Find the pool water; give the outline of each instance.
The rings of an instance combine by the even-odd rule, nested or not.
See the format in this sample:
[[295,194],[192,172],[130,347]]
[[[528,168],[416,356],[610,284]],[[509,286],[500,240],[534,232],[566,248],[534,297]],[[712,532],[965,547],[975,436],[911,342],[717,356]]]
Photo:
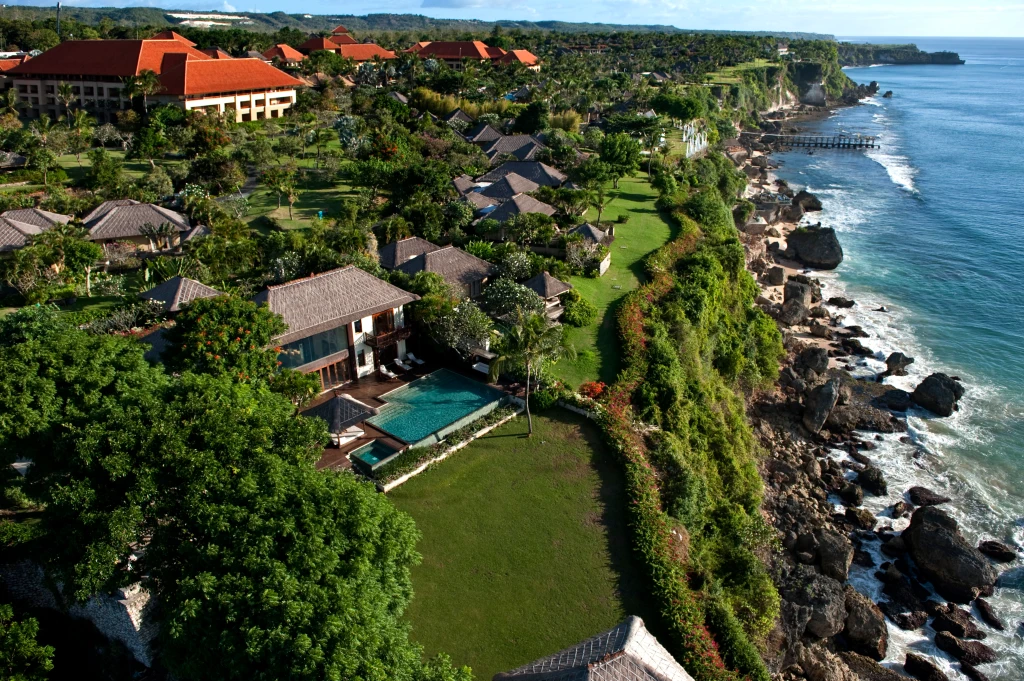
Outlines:
[[369,423],[409,444],[415,444],[488,407],[492,407],[505,396],[501,391],[442,368],[380,397],[385,403],[379,414],[369,419]]
[[358,459],[372,468],[372,467],[396,453],[397,451],[378,440],[374,441],[352,452],[352,456]]

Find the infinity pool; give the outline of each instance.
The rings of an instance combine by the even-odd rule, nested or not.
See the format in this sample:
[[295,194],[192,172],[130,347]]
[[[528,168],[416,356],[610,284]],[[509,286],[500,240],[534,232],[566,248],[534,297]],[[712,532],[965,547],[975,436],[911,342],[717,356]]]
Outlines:
[[395,454],[396,450],[383,443],[379,439],[374,441],[352,452],[352,456],[362,462],[372,470],[378,464]]
[[451,430],[459,427],[497,407],[504,395],[501,391],[442,368],[380,397],[386,404],[381,409],[379,414],[369,419],[369,423],[410,445],[424,445],[439,441]]

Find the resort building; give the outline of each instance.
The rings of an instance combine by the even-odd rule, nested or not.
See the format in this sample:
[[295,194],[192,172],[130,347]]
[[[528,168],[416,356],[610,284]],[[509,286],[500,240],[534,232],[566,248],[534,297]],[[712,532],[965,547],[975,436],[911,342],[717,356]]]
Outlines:
[[329,39],[333,42],[339,45],[356,44],[357,42],[346,27],[342,25],[339,25],[332,30],[331,35]]
[[521,63],[531,70],[539,70],[540,66],[536,56],[526,50],[515,50],[508,52],[501,48],[489,46],[481,41],[423,41],[415,44],[405,51],[426,59],[434,59],[445,62],[448,66],[457,69],[462,69],[464,61],[489,61],[496,64]]
[[295,103],[296,90],[302,83],[260,59],[246,58],[234,59],[222,51],[200,51],[186,38],[167,30],[151,39],[137,40],[75,40],[63,42],[40,55],[8,70],[7,77],[17,91],[25,116],[32,118],[45,114],[55,119],[65,111],[64,103],[56,99],[60,83],[71,83],[76,105],[90,112],[100,123],[116,121],[116,113],[131,107],[131,98],[125,89],[124,80],[150,70],[158,75],[162,89],[148,98],[149,104],[170,103],[187,110],[199,109],[214,112],[234,112],[235,122],[279,117]]
[[515,173],[509,173],[499,180],[482,189],[479,193],[486,197],[493,199],[497,202],[502,202],[510,199],[519,194],[534,192],[540,188],[540,185]]
[[336,41],[337,35],[330,38],[318,37],[312,37],[297,48],[299,52],[308,55],[318,51],[329,51],[348,59],[352,59],[355,63],[360,63],[378,58],[384,60],[396,59],[395,53],[372,43],[359,43],[355,41],[340,43]]
[[14,209],[3,212],[0,216],[7,219],[37,226],[44,230],[59,224],[67,224],[72,220],[72,216],[47,211],[37,208],[26,208],[24,209]]
[[645,627],[643,621],[634,615],[626,620],[610,630],[597,635],[574,646],[509,671],[496,674],[492,681],[694,681],[684,669]]
[[269,61],[277,61],[284,64],[295,64],[305,59],[305,55],[294,48],[286,44],[278,44],[265,51],[259,56]]
[[88,230],[87,239],[103,245],[119,242],[134,244],[138,250],[158,251],[176,248],[186,234],[192,231],[188,218],[179,213],[153,204],[143,203],[129,199],[105,201],[83,218],[83,225]]
[[439,250],[441,247],[419,237],[410,237],[398,240],[382,247],[378,251],[380,266],[387,270],[394,270],[409,260],[425,253]]
[[557,211],[551,206],[525,194],[518,194],[503,202],[487,214],[488,218],[504,223],[517,215],[531,213],[538,213],[553,217]]
[[560,319],[564,311],[560,296],[573,288],[571,284],[558,280],[545,271],[524,282],[524,286],[535,292],[544,302],[546,316],[553,321]]
[[508,161],[476,179],[477,183],[491,183],[496,182],[510,173],[514,173],[524,178],[543,186],[559,187],[566,181],[567,176],[556,169],[544,163],[535,161]]
[[489,278],[496,272],[496,268],[490,263],[454,246],[448,246],[423,253],[407,260],[396,268],[411,276],[424,271],[438,274],[456,291],[464,298],[474,298],[480,295]]
[[547,148],[537,137],[530,135],[503,135],[488,143],[480,145],[483,152],[492,163],[498,162],[510,156],[519,161],[529,161],[534,160],[538,153]]
[[20,249],[28,245],[31,241],[32,237],[42,233],[43,229],[35,225],[17,221],[6,217],[0,217],[0,254]]
[[213,298],[223,293],[198,281],[186,277],[176,276],[146,291],[139,294],[139,298],[160,304],[168,313],[176,313],[193,301],[199,298]]
[[406,323],[404,305],[419,299],[416,295],[404,291],[354,266],[349,266],[268,288],[254,297],[254,302],[268,305],[271,311],[282,315],[289,330],[275,340],[281,348],[279,359],[284,367],[319,375],[324,390],[334,388],[357,378],[369,376],[387,364],[407,357],[406,342],[412,331]]

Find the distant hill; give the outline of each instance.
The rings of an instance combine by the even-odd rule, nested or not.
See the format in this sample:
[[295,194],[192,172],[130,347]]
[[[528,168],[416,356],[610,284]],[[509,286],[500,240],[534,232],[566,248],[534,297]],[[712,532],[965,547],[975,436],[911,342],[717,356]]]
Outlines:
[[[434,30],[488,32],[496,24],[507,30],[568,32],[573,33],[611,33],[616,32],[728,34],[770,36],[786,39],[835,39],[830,35],[795,32],[747,31],[724,31],[684,29],[668,25],[631,25],[550,21],[525,21],[503,20],[492,22],[473,20],[437,19],[413,14],[327,15],[289,14],[284,12],[262,13],[240,12],[206,12],[182,10],[167,10],[151,7],[97,8],[67,7],[63,11],[63,16],[88,25],[95,25],[105,18],[121,26],[172,26],[177,25],[205,27],[211,22],[213,28],[235,27],[251,31],[272,32],[287,27],[309,32],[328,30],[341,23],[353,31],[404,31],[427,32]],[[55,6],[8,5],[0,8],[0,18],[34,20],[55,17]]]

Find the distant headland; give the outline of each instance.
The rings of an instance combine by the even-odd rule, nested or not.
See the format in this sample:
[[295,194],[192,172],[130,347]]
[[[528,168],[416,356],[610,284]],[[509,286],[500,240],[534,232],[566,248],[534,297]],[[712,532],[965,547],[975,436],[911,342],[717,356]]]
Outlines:
[[943,51],[937,52],[925,52],[921,50],[914,44],[868,44],[840,43],[838,49],[839,62],[843,66],[864,66],[876,64],[928,64],[957,65],[965,63],[956,52]]

